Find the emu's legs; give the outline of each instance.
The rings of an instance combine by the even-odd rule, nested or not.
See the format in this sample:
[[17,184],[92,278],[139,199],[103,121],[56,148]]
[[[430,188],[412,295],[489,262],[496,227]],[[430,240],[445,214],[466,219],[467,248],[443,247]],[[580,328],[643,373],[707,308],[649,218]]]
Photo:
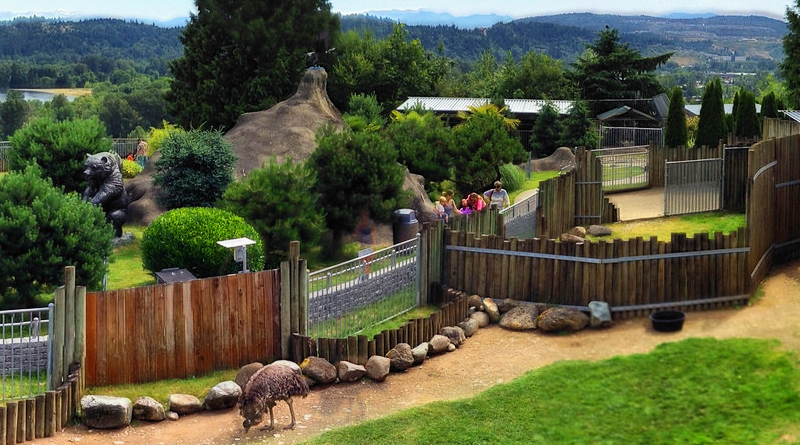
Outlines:
[[268,405],[268,409],[270,417],[270,422],[269,427],[265,426],[259,429],[263,431],[272,430],[274,427],[274,421],[273,410],[272,412],[273,405],[271,404],[272,405]]
[[285,428],[289,429],[293,429],[295,425],[295,415],[293,409],[293,402],[291,397],[290,397],[286,399],[286,403],[288,404],[290,410],[291,418],[291,423]]

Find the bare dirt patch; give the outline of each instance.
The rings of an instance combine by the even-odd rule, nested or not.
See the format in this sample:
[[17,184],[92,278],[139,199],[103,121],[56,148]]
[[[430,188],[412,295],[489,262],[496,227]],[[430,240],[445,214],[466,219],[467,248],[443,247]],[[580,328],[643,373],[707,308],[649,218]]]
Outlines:
[[562,360],[602,360],[613,356],[648,352],[660,343],[677,341],[692,337],[712,337],[716,338],[749,337],[778,339],[787,350],[800,351],[800,260],[775,269],[763,285],[764,294],[746,308],[687,313],[683,330],[672,333],[655,332],[646,317],[617,321],[613,327],[602,330],[587,329],[571,335],[549,335],[538,332],[511,332],[495,326],[478,331],[455,352],[434,357],[404,373],[392,374],[382,384],[363,379],[355,383],[313,388],[309,396],[294,402],[298,422],[294,430],[280,429],[290,421],[287,406],[281,402],[276,408],[276,432],[264,432],[253,429],[246,435],[242,434],[241,420],[236,410],[190,415],[175,422],[145,423],[115,431],[88,430],[83,426],[67,428],[52,438],[37,440],[38,444],[216,444],[268,442],[278,444],[292,444],[306,440],[324,431],[384,416],[414,406],[440,400],[453,400],[472,396],[494,385],[507,382],[531,370]]

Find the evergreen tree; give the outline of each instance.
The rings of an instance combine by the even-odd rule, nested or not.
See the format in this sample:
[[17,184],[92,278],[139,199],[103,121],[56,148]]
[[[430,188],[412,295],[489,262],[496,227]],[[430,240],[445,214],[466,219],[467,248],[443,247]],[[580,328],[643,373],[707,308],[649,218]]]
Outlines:
[[667,62],[673,53],[667,53],[650,57],[642,57],[639,52],[620,42],[619,30],[606,28],[600,31],[596,42],[587,46],[587,51],[572,64],[573,70],[570,74],[578,86],[581,98],[588,100],[631,98],[649,98],[662,92],[663,88],[652,72],[659,66]]
[[555,152],[563,130],[563,126],[559,119],[558,112],[551,102],[547,101],[540,110],[535,122],[531,138],[531,144],[533,147],[536,158],[543,158],[549,156]]
[[12,135],[26,123],[31,112],[30,105],[24,99],[24,94],[18,90],[11,90],[7,92],[6,99],[0,105],[0,130],[3,130],[0,135],[8,137]]
[[794,109],[800,109],[800,0],[795,0],[793,7],[787,7],[785,16],[788,27],[788,31],[783,38],[783,46],[785,57],[779,66],[782,75],[785,80],[789,96],[789,106]]
[[715,78],[707,84],[703,95],[697,133],[695,142],[695,146],[717,146],[720,139],[725,139],[727,132],[722,95],[722,90],[720,78]]
[[682,89],[678,86],[674,87],[670,97],[670,102],[666,124],[665,135],[665,145],[669,147],[686,147],[688,139],[688,133],[683,93]]
[[183,127],[230,128],[242,113],[264,109],[292,95],[309,64],[307,53],[313,51],[324,53],[327,41],[332,41],[339,28],[338,15],[332,14],[330,3],[325,0],[287,0],[277,1],[243,0],[234,2],[218,0],[196,0],[198,14],[192,14],[181,38],[184,48],[183,56],[169,64],[174,78],[167,96],[169,111]]
[[558,144],[559,146],[574,147],[584,147],[588,149],[592,149],[598,147],[598,135],[591,118],[589,109],[584,101],[574,101],[569,113],[564,121],[564,129],[561,134],[561,138]]
[[735,134],[738,136],[751,138],[752,137],[760,136],[761,132],[761,125],[756,110],[754,94],[746,90],[742,89],[738,93],[739,99],[739,104],[736,115]]
[[399,162],[407,166],[410,172],[421,175],[425,178],[426,187],[430,185],[431,181],[437,182],[452,178],[454,143],[453,131],[445,125],[441,118],[430,111],[419,112],[412,110],[405,113],[393,112],[391,122],[386,129],[385,134],[387,138],[398,150]]
[[762,121],[767,118],[777,118],[779,110],[777,104],[775,94],[772,90],[762,98],[761,109],[761,117]]

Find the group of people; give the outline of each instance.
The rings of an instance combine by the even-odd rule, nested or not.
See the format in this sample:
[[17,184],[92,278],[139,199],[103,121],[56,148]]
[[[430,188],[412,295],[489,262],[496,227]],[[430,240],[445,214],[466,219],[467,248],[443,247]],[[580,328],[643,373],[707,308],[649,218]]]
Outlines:
[[494,187],[484,192],[482,197],[475,192],[472,192],[462,199],[460,208],[457,208],[453,196],[453,191],[449,190],[445,191],[435,204],[435,211],[447,225],[454,214],[461,215],[483,210],[487,205],[492,209],[502,209],[510,205],[510,200],[507,191],[502,188],[502,184],[499,180],[494,182]]

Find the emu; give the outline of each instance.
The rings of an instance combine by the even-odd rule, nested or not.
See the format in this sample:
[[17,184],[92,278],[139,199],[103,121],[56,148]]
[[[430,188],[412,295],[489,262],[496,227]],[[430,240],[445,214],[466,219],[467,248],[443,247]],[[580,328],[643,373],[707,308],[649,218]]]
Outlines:
[[250,427],[261,423],[265,408],[269,413],[271,425],[260,428],[262,430],[272,430],[274,426],[273,408],[278,400],[284,400],[289,407],[291,415],[291,423],[285,428],[293,429],[295,425],[295,415],[293,410],[292,397],[297,396],[306,397],[309,391],[309,387],[303,377],[287,366],[279,364],[272,364],[263,367],[252,376],[248,381],[239,403],[239,414],[244,417],[243,426],[246,434]]

